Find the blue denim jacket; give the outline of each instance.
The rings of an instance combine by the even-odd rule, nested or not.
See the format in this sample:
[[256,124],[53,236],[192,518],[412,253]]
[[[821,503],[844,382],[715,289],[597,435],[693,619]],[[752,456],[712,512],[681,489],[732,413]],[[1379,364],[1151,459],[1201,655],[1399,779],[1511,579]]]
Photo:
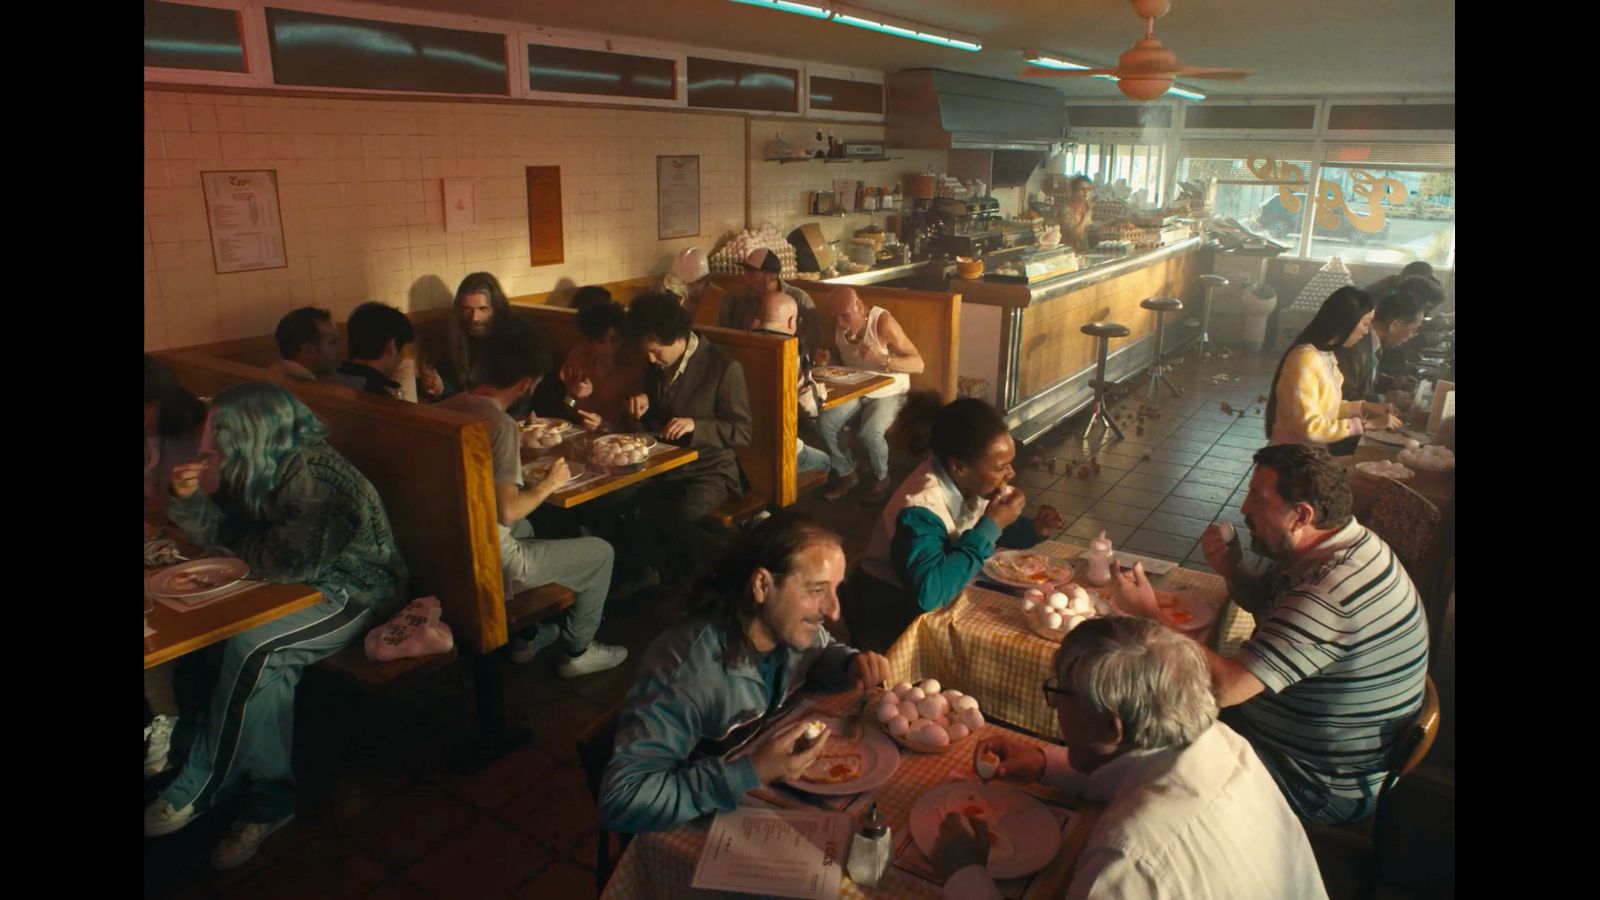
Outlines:
[[[606,830],[623,833],[659,831],[712,812],[737,808],[744,793],[761,785],[752,759],[746,756],[730,763],[722,755],[752,737],[771,706],[771,695],[751,660],[726,668],[722,659],[727,642],[719,624],[699,618],[662,634],[647,650],[640,665],[640,677],[627,696],[619,717],[614,753],[602,779],[599,801],[599,821]],[[849,688],[849,662],[857,651],[835,642],[820,625],[813,648],[799,653],[780,646],[786,659],[776,688],[785,703],[803,686],[826,692]]]

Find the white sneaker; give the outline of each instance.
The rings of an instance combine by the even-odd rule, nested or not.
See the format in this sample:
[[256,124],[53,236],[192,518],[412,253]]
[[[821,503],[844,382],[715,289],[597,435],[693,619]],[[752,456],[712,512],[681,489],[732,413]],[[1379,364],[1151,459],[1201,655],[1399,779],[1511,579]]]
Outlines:
[[228,833],[214,847],[210,855],[210,866],[216,870],[226,870],[239,866],[253,857],[261,844],[267,837],[293,820],[292,814],[276,822],[269,823],[235,822]]
[[581,655],[574,657],[563,656],[556,666],[556,671],[561,677],[572,678],[604,671],[618,666],[627,658],[628,652],[625,647],[608,645],[595,641]]
[[145,738],[147,742],[144,770],[145,777],[150,777],[164,771],[168,768],[172,734],[178,720],[177,716],[156,715],[145,731]]
[[180,830],[197,814],[192,804],[176,810],[168,801],[158,799],[147,807],[144,814],[144,832],[146,837],[162,836]]

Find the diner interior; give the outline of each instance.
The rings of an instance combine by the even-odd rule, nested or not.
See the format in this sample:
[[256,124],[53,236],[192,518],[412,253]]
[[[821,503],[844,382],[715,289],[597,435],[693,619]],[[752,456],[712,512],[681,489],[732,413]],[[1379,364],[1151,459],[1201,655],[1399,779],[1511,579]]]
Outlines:
[[[1115,805],[1046,785],[1000,786],[981,768],[998,741],[1070,751],[1062,665],[1076,628],[1150,619],[1202,649],[1212,726],[1237,741],[1311,867],[1306,897],[1455,896],[1455,62],[1453,2],[1205,0],[854,0],[588,0],[146,0],[144,115],[146,426],[146,897],[795,897],[1111,896],[1085,885]],[[820,618],[867,686],[773,696],[754,739],[715,763],[731,773],[801,721],[825,720],[843,786],[796,774],[630,832],[618,772],[669,742],[639,729],[667,718],[661,645],[704,611],[716,570],[799,514],[839,536],[838,608]],[[1245,730],[1250,708],[1296,695],[1260,670],[1286,626],[1215,562],[1282,577],[1293,556],[1262,527],[1261,475],[1287,491],[1289,465],[1310,465],[1388,562],[1396,608],[1382,636],[1414,677],[1369,745],[1355,810],[1339,817],[1291,789],[1276,745]],[[237,515],[271,529],[316,502],[257,500],[263,481],[301,477],[290,463],[253,479],[240,440],[289,417],[348,512],[337,562],[322,526],[270,547],[228,530]],[[1005,436],[1012,474],[979,501],[943,454],[959,412]],[[842,838],[838,851],[759,864],[713,852],[762,820]],[[922,478],[984,513],[920,509],[955,580],[940,598],[904,557]],[[1005,813],[981,800],[991,846],[963,870],[939,819],[968,783],[974,797],[1023,797]],[[669,767],[700,765],[721,725],[707,720]],[[909,611],[885,631],[877,589],[903,593]],[[1245,671],[1261,698],[1230,701],[1226,666]],[[997,521],[968,566],[954,549]],[[168,429],[169,403],[191,409],[184,435]]]

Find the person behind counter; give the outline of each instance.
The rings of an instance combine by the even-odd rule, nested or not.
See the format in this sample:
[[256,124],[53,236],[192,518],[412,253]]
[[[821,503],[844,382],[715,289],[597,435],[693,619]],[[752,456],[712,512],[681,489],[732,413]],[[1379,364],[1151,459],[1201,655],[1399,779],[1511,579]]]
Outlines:
[[1265,425],[1270,444],[1303,444],[1325,446],[1362,434],[1366,430],[1398,429],[1402,425],[1388,404],[1342,400],[1343,378],[1333,352],[1338,347],[1355,347],[1367,333],[1375,313],[1370,295],[1356,287],[1346,285],[1330,295],[1284,355],[1275,373],[1265,412]]
[[846,623],[857,646],[877,650],[887,648],[917,616],[951,604],[997,547],[1030,547],[1066,526],[1056,509],[1042,505],[1031,519],[1022,515],[1027,497],[1011,483],[1016,447],[1003,419],[991,405],[978,398],[961,398],[941,407],[935,392],[919,391],[910,393],[892,430],[912,451],[928,451],[930,456],[895,489],[875,526],[859,572],[853,580],[845,608]]
[[1086,249],[1088,227],[1092,224],[1092,208],[1093,192],[1090,179],[1082,174],[1072,178],[1069,183],[1069,199],[1063,208],[1060,220],[1063,242],[1070,245],[1081,252]]

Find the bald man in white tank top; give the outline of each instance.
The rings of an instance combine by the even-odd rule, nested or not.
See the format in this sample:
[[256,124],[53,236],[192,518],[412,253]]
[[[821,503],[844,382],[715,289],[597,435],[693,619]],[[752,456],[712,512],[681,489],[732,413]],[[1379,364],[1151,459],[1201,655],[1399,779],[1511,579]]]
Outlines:
[[883,502],[892,486],[888,480],[888,450],[885,433],[901,407],[910,386],[909,375],[923,372],[924,360],[891,313],[881,307],[867,307],[852,288],[841,287],[827,298],[827,311],[835,320],[835,342],[841,366],[892,375],[895,382],[881,389],[823,412],[818,419],[818,428],[837,479],[823,497],[830,502],[841,498],[855,488],[860,480],[850,448],[839,440],[840,431],[853,420],[858,420],[856,431],[866,449],[874,485],[862,499],[867,505]]

